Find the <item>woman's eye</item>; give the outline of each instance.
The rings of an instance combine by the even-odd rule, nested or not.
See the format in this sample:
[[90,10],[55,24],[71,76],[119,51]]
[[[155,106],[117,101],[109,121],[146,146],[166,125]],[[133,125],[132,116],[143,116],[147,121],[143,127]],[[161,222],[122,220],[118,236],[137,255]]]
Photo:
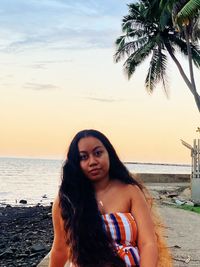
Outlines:
[[96,151],[95,154],[97,156],[102,156],[100,155],[104,152],[102,151],[98,150],[100,151]]
[[87,159],[87,155],[80,155],[80,160],[86,160]]

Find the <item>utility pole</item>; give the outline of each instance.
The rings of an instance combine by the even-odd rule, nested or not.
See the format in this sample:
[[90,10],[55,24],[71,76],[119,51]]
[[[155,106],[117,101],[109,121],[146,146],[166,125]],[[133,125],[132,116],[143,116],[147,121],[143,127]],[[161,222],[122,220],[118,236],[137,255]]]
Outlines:
[[[193,144],[193,146],[182,140],[181,141],[184,146],[191,150],[192,163],[191,176],[191,196],[192,200],[196,203],[200,203],[200,139],[194,139]],[[200,127],[198,127],[196,131],[200,133]]]

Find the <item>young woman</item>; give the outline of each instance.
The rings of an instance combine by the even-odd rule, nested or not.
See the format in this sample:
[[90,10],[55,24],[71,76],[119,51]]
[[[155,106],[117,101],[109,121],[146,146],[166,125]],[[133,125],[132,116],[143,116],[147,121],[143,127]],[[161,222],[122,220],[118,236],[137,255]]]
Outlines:
[[67,158],[64,164],[62,182],[60,187],[58,196],[54,202],[52,215],[54,228],[54,239],[50,255],[50,267],[63,267],[66,262],[70,262],[72,267],[130,267],[137,266],[144,267],[171,266],[170,261],[165,261],[165,265],[162,265],[159,254],[160,250],[159,241],[152,218],[151,209],[144,192],[144,187],[134,179],[123,164],[119,159],[114,148],[106,137],[98,131],[94,130],[84,130],[76,134],[69,147]]

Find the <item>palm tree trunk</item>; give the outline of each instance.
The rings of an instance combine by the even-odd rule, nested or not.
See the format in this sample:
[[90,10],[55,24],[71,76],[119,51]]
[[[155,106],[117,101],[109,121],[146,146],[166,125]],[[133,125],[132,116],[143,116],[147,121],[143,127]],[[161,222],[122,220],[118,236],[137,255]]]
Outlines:
[[191,82],[195,91],[196,91],[196,86],[194,78],[194,75],[192,63],[192,56],[190,44],[189,40],[189,36],[187,26],[186,27],[185,25],[184,30],[186,41],[187,47],[188,57],[189,67]]
[[197,105],[199,108],[200,104],[200,97],[197,92],[194,76],[193,66],[192,61],[192,55],[191,48],[190,44],[189,39],[188,27],[186,26],[185,25],[184,30],[186,40],[188,55],[189,69],[191,82],[193,89],[194,94],[193,94]]
[[[165,42],[165,45],[168,52],[175,63],[182,77],[189,89],[193,95],[198,109],[200,113],[200,95],[197,93],[196,88],[190,81],[186,75],[181,65],[177,59],[172,51],[171,47],[169,43]],[[193,78],[194,80],[194,75]],[[194,84],[195,86],[195,83]]]

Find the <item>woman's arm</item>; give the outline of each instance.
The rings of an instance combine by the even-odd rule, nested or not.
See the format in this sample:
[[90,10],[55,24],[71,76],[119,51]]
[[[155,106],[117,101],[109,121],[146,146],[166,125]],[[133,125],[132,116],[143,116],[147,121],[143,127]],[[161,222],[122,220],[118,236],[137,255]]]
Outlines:
[[54,238],[52,247],[50,253],[50,260],[49,267],[64,267],[65,263],[67,262],[68,256],[68,250],[66,244],[66,240],[65,238],[66,234],[64,228],[64,222],[61,216],[61,212],[59,204],[59,197],[57,197],[54,202],[53,204],[52,211],[52,216],[54,232]]
[[153,222],[151,216],[150,209],[148,206],[145,198],[144,195],[138,186],[131,186],[130,191],[131,189],[131,212],[135,219],[137,224],[138,230],[138,236],[137,240],[140,256],[140,267],[155,267],[157,266],[158,258],[158,249],[155,232]]

